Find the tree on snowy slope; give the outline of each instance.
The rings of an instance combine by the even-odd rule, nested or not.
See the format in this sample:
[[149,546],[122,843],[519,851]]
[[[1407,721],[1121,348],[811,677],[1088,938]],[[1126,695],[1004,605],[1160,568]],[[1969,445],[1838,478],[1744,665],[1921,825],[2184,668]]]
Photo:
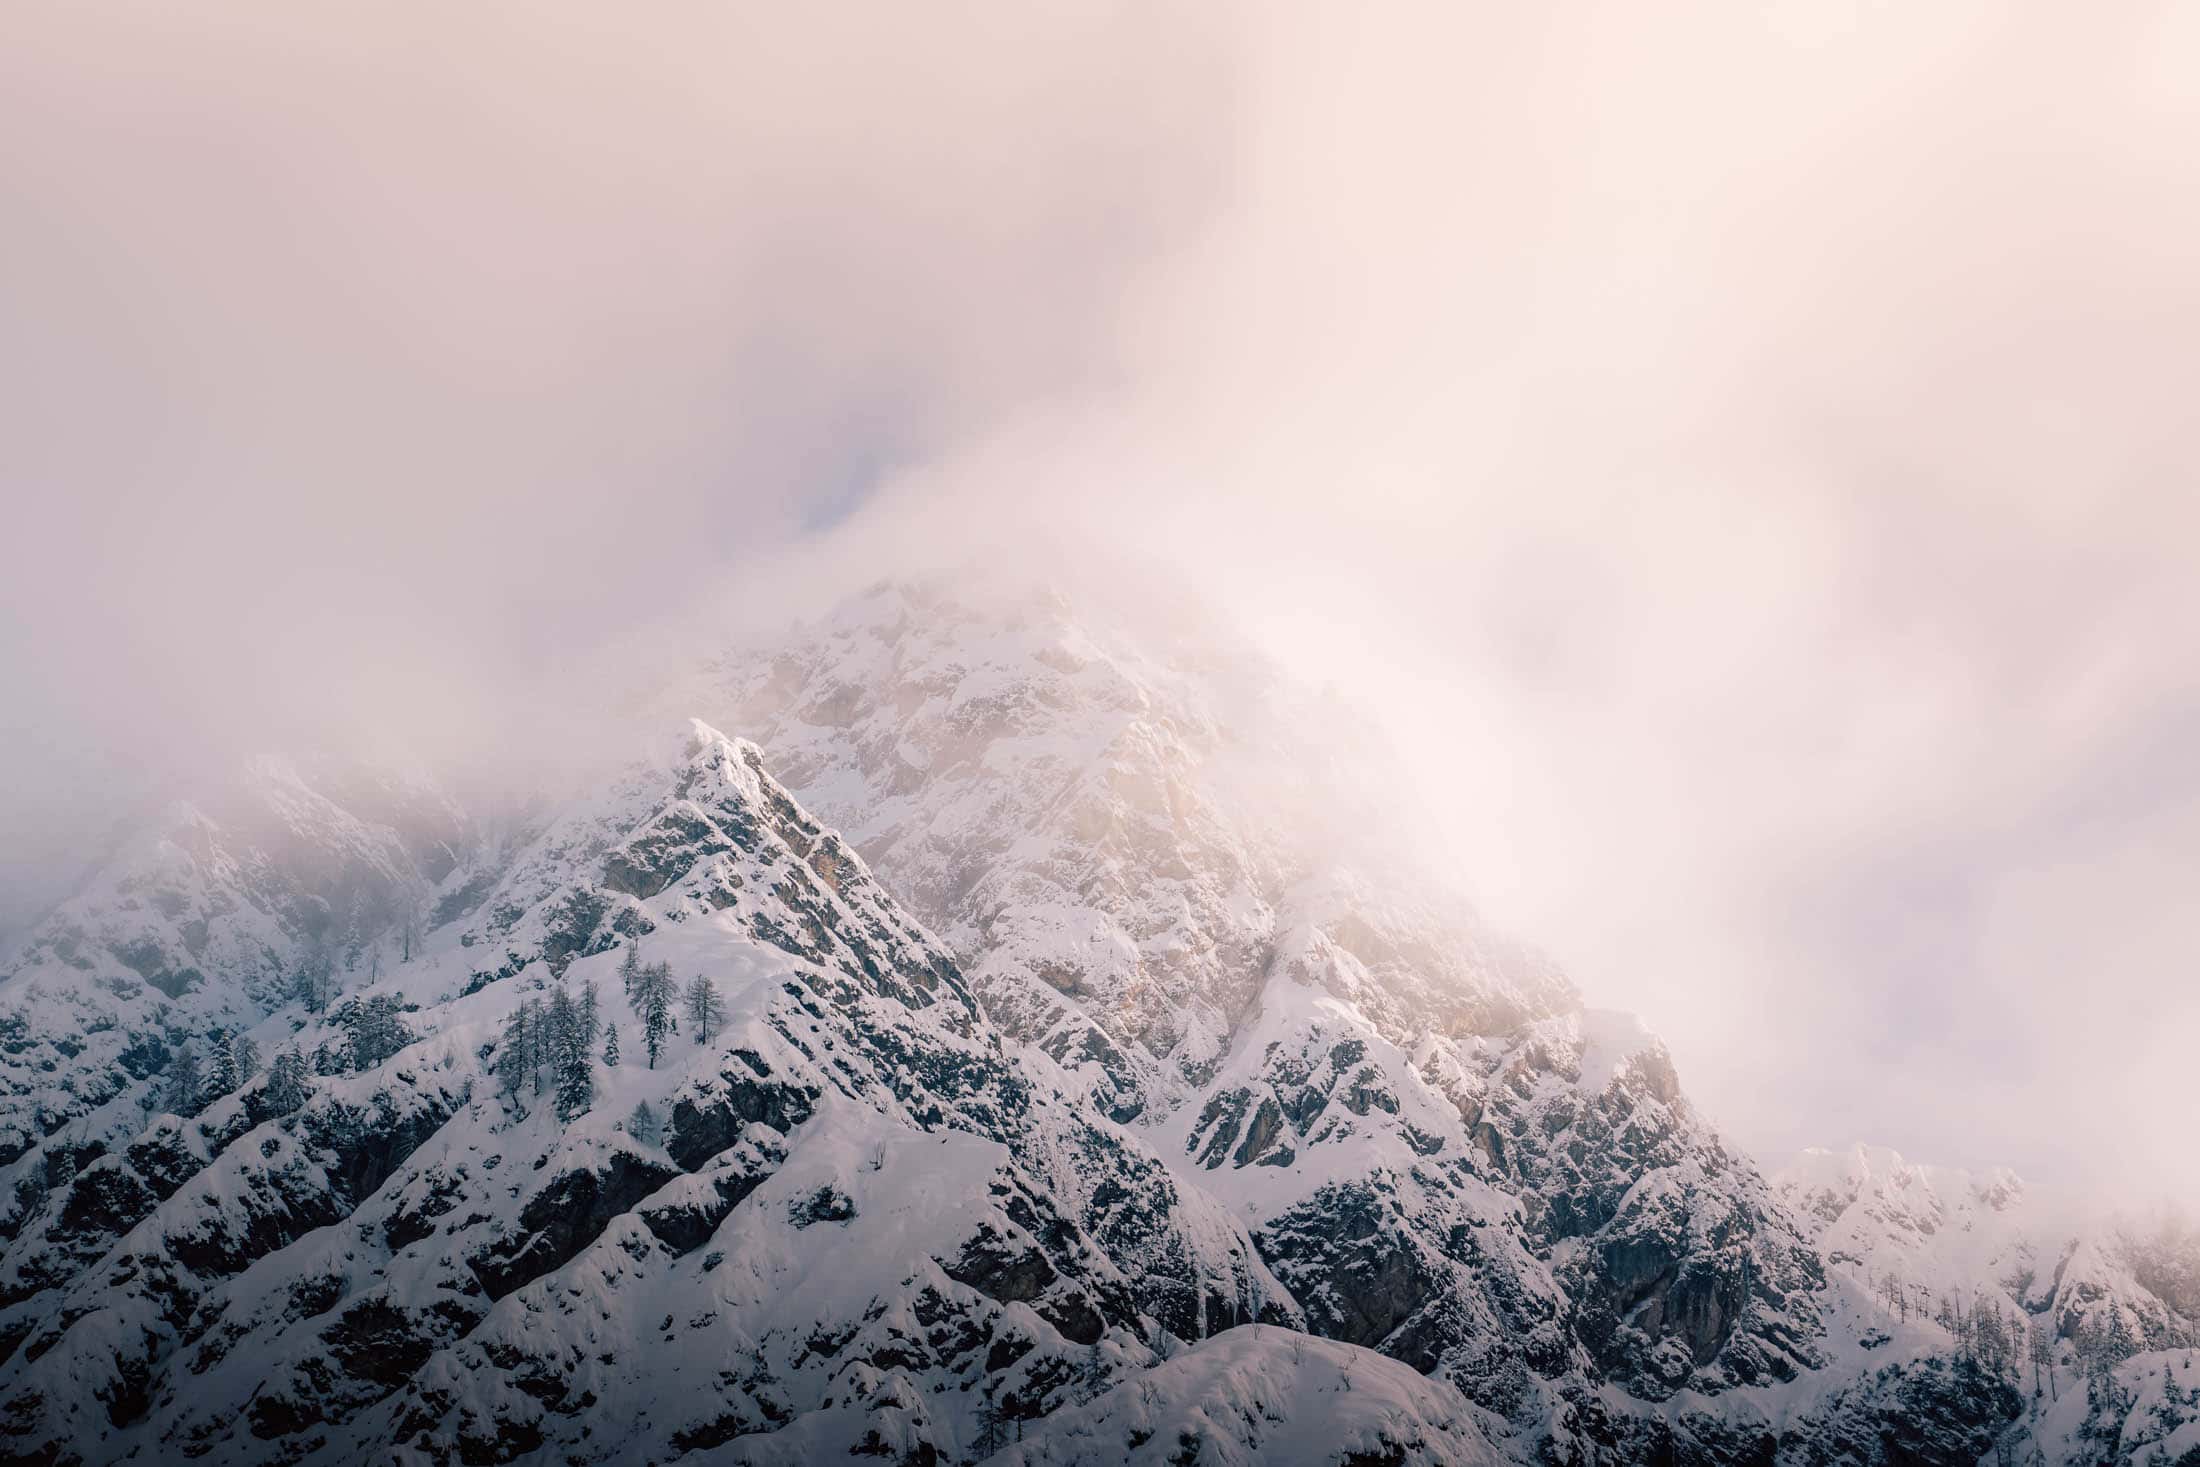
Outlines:
[[218,1029],[210,1038],[209,1057],[201,1069],[199,1104],[201,1109],[249,1084],[260,1068],[257,1045],[241,1031],[225,1037]]
[[363,1072],[381,1063],[411,1043],[413,1037],[400,1018],[401,1010],[398,999],[389,995],[373,995],[364,1000],[349,999],[336,1011],[335,1020],[347,1036],[351,1069]]
[[231,1037],[228,1045],[231,1068],[239,1086],[248,1084],[260,1071],[260,1056],[258,1046],[247,1034],[240,1030]]
[[607,1067],[616,1068],[620,1063],[619,1034],[616,1024],[607,1026],[606,1038],[602,1056],[603,1062]]
[[281,1116],[293,1113],[304,1105],[308,1091],[308,1071],[304,1058],[293,1048],[279,1053],[270,1067],[267,1081],[262,1092],[263,1102],[270,1114]]
[[600,1014],[598,994],[594,980],[583,983],[577,1006],[582,1033],[582,1044],[584,1048],[593,1046],[602,1024]]
[[980,1458],[992,1455],[1010,1445],[1010,1439],[1004,1427],[1004,1416],[997,1399],[998,1383],[988,1383],[985,1393],[979,1404],[977,1433],[972,1448]]
[[200,1106],[204,1085],[200,1063],[195,1050],[187,1043],[179,1052],[169,1070],[167,1087],[163,1103],[164,1108],[179,1116],[195,1115]]
[[686,1009],[699,1045],[707,1044],[713,1032],[724,1017],[724,1005],[714,985],[706,976],[698,974],[691,981],[686,990]]
[[1998,1304],[1990,1302],[1982,1293],[1974,1302],[1968,1325],[1967,1340],[1969,1356],[1980,1368],[1997,1377],[2008,1374],[2016,1363],[2012,1332]]
[[642,1021],[644,1045],[649,1067],[653,1069],[669,1036],[677,1031],[677,1021],[674,1012],[674,985],[668,965],[658,964],[643,968],[636,981],[634,1006]]
[[495,1068],[500,1090],[509,1098],[516,1100],[532,1070],[531,1058],[532,1038],[530,1027],[532,1003],[528,1001],[517,1006],[508,1014],[496,1057]]
[[2037,1414],[2037,1402],[2043,1394],[2042,1377],[2044,1372],[2045,1382],[2045,1393],[2050,1400],[2059,1400],[2054,1374],[2054,1338],[2051,1329],[2038,1318],[2028,1324],[2028,1357],[2033,1369],[2033,1383],[2034,1413]]
[[570,1121],[589,1109],[593,1100],[593,1080],[589,1041],[582,1008],[561,984],[553,993],[547,1014],[547,1036],[555,1078],[556,1104],[561,1121]]
[[543,1091],[542,1071],[550,1053],[546,1010],[539,1000],[530,998],[522,1006],[525,1012],[524,1025],[525,1046],[524,1050],[526,1070],[531,1081],[533,1094],[539,1097]]
[[562,983],[553,989],[544,1017],[545,1028],[543,1039],[544,1053],[553,1065],[561,1065],[569,1049],[579,1021],[577,1007]]
[[1891,1271],[1879,1278],[1876,1288],[1877,1296],[1890,1313],[1895,1314],[1906,1324],[1909,1317],[1910,1304],[1908,1284],[1898,1275]]
[[318,1013],[325,1011],[332,993],[332,971],[325,959],[315,955],[302,964],[293,979],[291,987],[292,996],[309,1012]]
[[400,925],[401,961],[409,963],[423,932],[423,901],[418,892],[407,894],[403,900]]
[[201,1070],[201,1084],[196,1107],[202,1109],[234,1091],[239,1084],[230,1047],[224,1035],[217,1029],[210,1037],[208,1058]]
[[635,1004],[637,990],[643,971],[639,958],[638,940],[629,940],[619,968],[624,995],[631,1006]]
[[593,1075],[587,1050],[580,1050],[576,1059],[560,1065],[556,1101],[560,1120],[568,1122],[591,1109],[594,1097]]
[[2090,1317],[2081,1322],[2075,1337],[2075,1351],[2081,1368],[2087,1375],[2089,1396],[2105,1396],[2113,1390],[2115,1367],[2139,1351],[2120,1309],[2110,1308],[2105,1313],[2105,1323],[2098,1323]]

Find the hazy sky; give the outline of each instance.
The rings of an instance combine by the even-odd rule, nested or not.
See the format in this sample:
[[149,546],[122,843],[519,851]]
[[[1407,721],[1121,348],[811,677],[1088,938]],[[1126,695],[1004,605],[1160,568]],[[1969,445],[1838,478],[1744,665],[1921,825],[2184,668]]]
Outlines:
[[767,6],[32,4],[0,16],[0,476],[10,503],[0,636],[0,923],[22,920],[127,798],[245,747],[333,736],[432,752],[505,738],[659,616],[802,555],[840,570],[1117,540],[1190,566],[1308,676],[1378,700],[1418,772],[1411,807],[1493,914],[1565,958],[1593,999],[1645,1012],[1713,1117],[1766,1152],[1870,1137],[1921,1156],[2199,1195],[2200,695],[2200,11],[2178,4],[1291,5]]

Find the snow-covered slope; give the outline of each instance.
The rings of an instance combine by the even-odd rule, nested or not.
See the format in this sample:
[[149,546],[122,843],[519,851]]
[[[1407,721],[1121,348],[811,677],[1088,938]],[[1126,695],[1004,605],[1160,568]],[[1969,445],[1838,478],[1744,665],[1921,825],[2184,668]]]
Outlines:
[[2200,1462],[2200,1352],[2190,1349],[2142,1352],[2101,1370],[2067,1391],[2039,1404],[2011,1429],[2000,1452],[2016,1462],[2115,1464],[2119,1467],[2192,1467]]
[[1353,723],[1211,628],[1167,631],[1074,607],[1058,595],[898,585],[880,587],[798,634],[734,652],[675,695],[750,729],[800,796],[843,828],[885,880],[954,946],[994,1019],[1072,1073],[1096,1107],[1128,1124],[1243,1218],[1317,1330],[1442,1374],[1554,1451],[1592,1450],[1606,1407],[1579,1410],[1609,1379],[1643,1403],[1795,1375],[1817,1363],[1819,1261],[1757,1173],[1690,1110],[1661,1045],[1623,1018],[1589,1013],[1549,962],[1492,932],[1400,836],[1398,781]]
[[[1807,1156],[1770,1181],[1691,1106],[1666,1050],[1628,1016],[1589,1010],[1550,963],[1492,933],[1417,854],[1397,776],[1351,723],[1212,630],[1158,632],[1059,599],[881,587],[819,624],[734,649],[655,708],[649,753],[484,834],[427,785],[263,761],[236,792],[175,813],[48,921],[1,984],[0,1461],[473,1462],[1115,1460],[1763,1464],[1969,1467],[2028,1421],[2015,1321],[2045,1321],[2062,1387],[2190,1339],[2200,1248],[2043,1232],[2014,1178],[1935,1172],[1878,1152]],[[2136,1381],[2032,1439],[2073,1462],[2152,1397]],[[631,963],[709,996],[650,1056]],[[580,1033],[588,1000],[621,1037],[546,1057],[539,1036]]]
[[[433,891],[479,844],[473,824],[449,799],[425,783],[331,762],[306,765],[265,757],[197,803],[177,803],[130,842],[80,891],[37,926],[0,978],[0,1238],[20,1241],[50,1199],[89,1166],[135,1142],[184,1055],[206,1058],[222,1035],[251,1030],[307,980],[331,988],[379,972],[424,940]],[[75,1228],[69,1238],[27,1262],[18,1247],[0,1269],[0,1306],[15,1305],[26,1286],[22,1270],[44,1279],[81,1263],[90,1234]],[[118,1187],[101,1209],[134,1222],[163,1194]],[[12,1308],[0,1308],[0,1342],[18,1337]]]
[[[188,1118],[167,1115],[51,1195],[8,1261],[70,1245],[70,1269],[15,1268],[18,1347],[0,1370],[0,1430],[24,1459],[110,1461],[138,1451],[244,1461],[495,1460],[541,1452],[562,1461],[625,1461],[717,1445],[777,1462],[864,1446],[960,1455],[978,1420],[1040,1415],[1150,1361],[1146,1338],[1300,1316],[1236,1223],[1105,1118],[1050,1097],[1051,1069],[1027,1067],[987,1024],[948,952],[901,912],[852,853],[765,776],[755,750],[698,725],[671,757],[643,762],[542,832],[458,935],[353,996],[394,1000],[407,1043],[353,1072],[319,1076],[294,1111],[269,1098],[270,1076]],[[492,1074],[513,1008],[562,986],[626,1027],[625,1064],[590,1064],[596,1102],[567,1123],[531,1080],[506,1095]],[[707,1043],[692,1032],[647,1066],[619,978],[626,938],[651,960],[712,984],[725,1009]],[[261,1029],[327,1061],[345,1042],[331,1021],[286,1007]],[[645,1102],[664,1119],[661,1136],[628,1122]],[[150,1211],[105,1205],[125,1193],[151,1201]]]
[[1485,1467],[1506,1460],[1488,1438],[1477,1410],[1454,1390],[1382,1356],[1356,1347],[1253,1325],[1218,1334],[1085,1405],[1056,1413],[987,1462],[989,1467],[1134,1467],[1193,1462],[1220,1467],[1337,1467],[1341,1463],[1381,1463],[1393,1467]]
[[2007,1336],[2011,1375],[2030,1395],[2058,1399],[2060,1390],[2136,1353],[2200,1345],[2200,1322],[2191,1317],[2183,1280],[2200,1276],[2200,1240],[2173,1229],[2149,1236],[2112,1220],[2076,1224],[2043,1206],[2016,1175],[2005,1168],[1983,1173],[1912,1163],[1888,1148],[1859,1145],[1844,1152],[1806,1150],[1775,1175],[1775,1185],[1810,1230],[1832,1270],[1867,1301],[1881,1331],[1916,1348],[1957,1356],[1976,1353],[1979,1329]]
[[1211,633],[1157,635],[1158,650],[1112,623],[1079,617],[1058,595],[891,585],[857,598],[822,624],[735,650],[673,696],[672,707],[707,707],[763,744],[789,785],[871,857],[884,879],[971,961],[972,982],[1004,1021],[1081,1075],[1119,1115],[1176,1102],[1206,1079],[1272,970],[1291,964],[1345,987],[1367,1012],[1400,1031],[1436,1024],[1486,1034],[1573,1006],[1572,988],[1550,964],[1494,937],[1444,888],[1308,857],[1310,838],[1371,855],[1386,844],[1350,793],[1369,781],[1362,750],[1317,735],[1339,715],[1299,696],[1260,660]]
[[1773,1181],[1834,1267],[1845,1271],[1900,1316],[1932,1317],[1943,1301],[1961,1291],[1967,1308],[1981,1289],[1990,1290],[1996,1303],[2013,1312],[2042,1307],[2053,1290],[2053,1239],[2041,1236],[2040,1221],[2020,1178],[2005,1169],[1976,1176],[1961,1170],[1909,1163],[1890,1149],[1860,1145],[1843,1152],[1814,1149],[1802,1153],[1774,1175]]

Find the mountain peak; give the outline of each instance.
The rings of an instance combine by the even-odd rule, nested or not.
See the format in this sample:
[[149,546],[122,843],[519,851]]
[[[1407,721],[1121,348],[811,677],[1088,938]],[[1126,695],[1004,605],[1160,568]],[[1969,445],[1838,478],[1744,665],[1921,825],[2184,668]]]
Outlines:
[[1649,1463],[1734,1467],[1780,1453],[1888,1467],[1892,1440],[1932,1442],[1932,1467],[1968,1467],[1989,1451],[2015,1399],[1937,1316],[2043,1319],[2064,1345],[2107,1337],[2156,1346],[2189,1338],[2183,1243],[2049,1237],[2014,1174],[1923,1167],[1878,1147],[1804,1153],[1769,1180],[1690,1106],[1667,1050],[1631,1015],[1588,1009],[1555,964],[1494,932],[1397,834],[1397,780],[1259,659],[1036,592],[895,583],[669,690],[630,759],[484,833],[430,787],[316,761],[271,761],[203,816],[164,867],[117,863],[44,929],[32,962],[0,980],[0,1429],[13,1455],[94,1464],[184,1455],[227,1461],[791,1461],[878,1455],[903,1462],[1201,1460]]

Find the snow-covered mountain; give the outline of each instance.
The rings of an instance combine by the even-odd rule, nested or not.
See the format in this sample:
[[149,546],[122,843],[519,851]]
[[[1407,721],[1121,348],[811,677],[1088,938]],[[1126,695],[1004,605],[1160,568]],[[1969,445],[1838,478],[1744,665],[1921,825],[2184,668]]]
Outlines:
[[[741,641],[647,707],[648,754],[512,818],[478,819],[423,783],[265,760],[217,800],[179,809],[42,925],[1,983],[0,1450],[11,1461],[460,1462],[1160,1461],[1973,1463],[2011,1435],[2030,1382],[1884,1286],[1897,1273],[2049,1322],[2064,1350],[2128,1319],[2132,1350],[2191,1340],[2183,1257],[2051,1245],[2013,1221],[2017,1184],[1814,1154],[1770,1180],[1692,1107],[1664,1047],[1627,1016],[1589,1010],[1550,962],[1490,931],[1405,838],[1412,804],[1353,722],[1211,628],[1161,630],[1059,596],[878,587],[819,623]],[[659,965],[685,994],[644,1034]]]
[[[2159,1349],[2199,1342],[2179,1306],[2190,1308],[2174,1275],[2153,1276],[2159,1266],[2175,1267],[2176,1240],[2168,1257],[2151,1258],[2143,1239],[2128,1236],[2112,1224],[2076,1225],[2042,1209],[2016,1174],[2004,1169],[1977,1175],[1957,1169],[1911,1164],[1890,1149],[1859,1145],[1845,1153],[1808,1150],[1775,1176],[1775,1185],[1803,1220],[1829,1261],[1887,1300],[1899,1316],[1932,1317],[1944,1302],[1960,1300],[1967,1310],[1982,1302],[2014,1316],[2046,1317],[2055,1336],[2073,1341],[2088,1331],[2128,1342],[2133,1349]],[[2151,1281],[2176,1301],[2157,1296]]]
[[2008,1371],[2029,1398],[2022,1421],[2010,1427],[2004,1451],[2031,1462],[2035,1445],[2046,1461],[2143,1460],[2186,1421],[2200,1420],[2200,1395],[2186,1409],[2177,1375],[2199,1344],[2200,1239],[2173,1221],[2148,1229],[2110,1218],[2078,1222],[2042,1202],[2007,1168],[1982,1173],[1910,1163],[1888,1148],[1859,1145],[1844,1152],[1807,1150],[1775,1175],[1775,1185],[1817,1242],[1833,1274],[1876,1306],[1890,1345],[1918,1354],[1956,1357],[2007,1352]]
[[[0,1424],[22,1459],[110,1461],[138,1451],[229,1460],[468,1460],[543,1453],[562,1461],[627,1461],[768,1434],[767,1461],[864,1445],[963,1454],[983,1414],[1038,1415],[1150,1360],[1147,1332],[1300,1318],[1235,1221],[1107,1119],[1060,1099],[986,1022],[949,953],[901,912],[839,838],[817,826],[762,770],[757,752],[697,724],[674,756],[642,763],[545,828],[451,940],[318,1017],[285,1003],[251,1037],[313,1055],[319,1076],[286,1103],[271,1072],[191,1116],[161,1115],[51,1189],[9,1249],[11,1355],[0,1373]],[[529,1072],[512,1094],[492,1074],[519,1003],[592,988],[605,1021],[626,1026],[627,1062],[585,1066],[597,1093],[577,1116]],[[620,989],[623,941],[713,987],[725,1012],[650,1065]],[[359,998],[386,1000],[398,1032],[362,1055]],[[661,1133],[632,1119],[641,1104],[661,1116]]]
[[790,642],[735,653],[680,697],[754,732],[794,789],[848,834],[886,880],[967,959],[974,986],[1003,1028],[1073,1070],[1100,1106],[1145,1134],[1243,1216],[1319,1333],[1383,1350],[1455,1380],[1530,1436],[1563,1439],[1598,1381],[1619,1378],[1645,1400],[1791,1377],[1816,1362],[1818,1264],[1752,1167],[1691,1113],[1661,1046],[1624,1017],[1591,1013],[1551,964],[1498,937],[1387,834],[1397,826],[1358,789],[1376,752],[1250,654],[1203,630],[1189,647],[1153,644],[1044,593],[988,604],[921,588],[887,586]]
[[397,964],[426,936],[435,891],[481,843],[476,828],[455,804],[424,782],[328,761],[307,765],[263,757],[205,799],[171,806],[34,930],[7,970],[0,1045],[0,1235],[16,1236],[52,1189],[97,1159],[130,1143],[191,1037],[256,1025],[307,982],[333,989]]

